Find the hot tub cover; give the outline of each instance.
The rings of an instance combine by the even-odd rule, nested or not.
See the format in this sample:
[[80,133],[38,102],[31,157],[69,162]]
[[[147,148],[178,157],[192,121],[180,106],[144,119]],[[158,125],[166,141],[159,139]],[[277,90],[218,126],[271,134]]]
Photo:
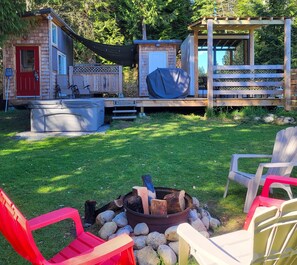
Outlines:
[[177,68],[158,68],[147,76],[146,82],[147,82],[149,97],[152,98],[161,98],[168,99],[181,98],[185,98],[189,94],[190,82],[190,77],[187,72],[181,69]]

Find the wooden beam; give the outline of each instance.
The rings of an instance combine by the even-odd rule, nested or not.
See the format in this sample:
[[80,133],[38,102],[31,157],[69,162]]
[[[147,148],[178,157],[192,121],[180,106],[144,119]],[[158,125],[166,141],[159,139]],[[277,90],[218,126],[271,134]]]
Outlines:
[[244,81],[240,82],[240,81],[227,82],[223,81],[225,82],[213,82],[213,86],[216,87],[279,87],[283,85],[283,82],[281,81],[262,81],[258,82],[252,81]]
[[256,70],[254,69],[261,70],[284,70],[284,66],[282,65],[246,65],[227,65],[223,66],[219,65],[218,66],[214,66],[214,70]]
[[198,83],[199,78],[199,74],[198,61],[198,31],[194,31],[193,41],[194,49],[194,89],[195,87],[194,93],[194,95],[197,99],[198,95],[199,87],[199,81]]
[[269,99],[249,98],[246,99],[242,98],[237,98],[239,99],[231,98],[216,98],[214,102],[214,106],[216,107],[225,106],[269,106],[283,106],[284,102],[283,99]]
[[273,95],[282,95],[283,93],[283,91],[281,90],[254,90],[250,89],[238,90],[223,90],[219,89],[221,90],[214,90],[214,95],[232,95],[236,96],[241,95],[241,96],[246,95],[266,95],[264,96]]
[[207,77],[208,75],[207,82],[207,92],[208,104],[208,108],[212,109],[213,107],[213,21],[212,19],[208,19],[207,22],[207,32],[208,40],[207,38],[208,46],[208,60]]
[[257,26],[276,25],[284,25],[284,23],[285,23],[283,19],[277,20],[264,19],[252,20],[242,19],[230,20],[232,19],[226,20],[218,20],[209,19],[201,21],[201,25],[207,25],[207,24],[209,20],[213,20],[214,27],[219,26],[217,25],[239,26],[244,26],[242,25],[249,26]]
[[249,39],[249,63],[250,65],[254,65],[255,64],[254,59],[254,52],[255,54],[254,47],[254,31],[252,28],[250,31],[249,29],[249,34],[250,38]]
[[232,79],[239,78],[244,79],[248,78],[252,79],[269,78],[283,78],[285,74],[281,73],[244,73],[237,73],[235,74],[214,74],[214,79],[220,78],[223,79]]
[[291,109],[291,19],[285,19],[284,34],[285,32],[284,41],[284,87],[285,107],[286,111]]

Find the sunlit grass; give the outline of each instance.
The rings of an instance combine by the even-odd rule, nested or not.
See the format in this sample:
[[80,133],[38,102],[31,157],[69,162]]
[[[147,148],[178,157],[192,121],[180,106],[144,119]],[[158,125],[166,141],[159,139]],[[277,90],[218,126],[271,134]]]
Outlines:
[[[89,199],[95,199],[99,207],[114,199],[131,191],[132,186],[142,185],[141,175],[151,174],[155,185],[185,189],[187,193],[198,198],[202,204],[208,204],[211,212],[223,221],[223,226],[215,233],[220,233],[237,229],[242,225],[244,218],[242,211],[246,190],[238,185],[231,183],[229,195],[226,199],[222,199],[232,153],[271,153],[276,132],[284,128],[284,126],[256,123],[240,123],[227,119],[212,119],[192,114],[187,115],[167,113],[152,114],[143,119],[137,119],[133,122],[114,122],[106,133],[72,138],[58,137],[35,141],[18,140],[15,136],[17,132],[29,130],[29,111],[0,112],[0,159],[0,185],[10,196],[28,218],[65,206],[77,208],[83,217],[84,211],[84,202]],[[36,238],[40,241],[46,238],[41,245],[47,256],[59,249],[65,242],[63,236],[69,232],[69,225],[62,224],[50,231],[37,233]],[[2,237],[0,237],[0,264],[27,264],[15,254]],[[258,161],[244,164],[242,168],[246,170],[256,170]],[[62,240],[57,239],[62,233]]]

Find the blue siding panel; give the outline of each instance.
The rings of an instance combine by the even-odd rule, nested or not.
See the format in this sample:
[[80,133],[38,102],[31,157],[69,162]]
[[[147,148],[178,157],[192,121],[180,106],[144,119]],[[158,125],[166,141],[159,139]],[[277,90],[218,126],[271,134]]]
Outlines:
[[58,51],[66,55],[67,61],[67,73],[69,68],[69,66],[73,65],[73,39],[65,33],[62,29],[58,27],[58,46],[52,46],[52,54],[53,70],[56,71],[58,70],[58,59],[57,54],[58,56]]

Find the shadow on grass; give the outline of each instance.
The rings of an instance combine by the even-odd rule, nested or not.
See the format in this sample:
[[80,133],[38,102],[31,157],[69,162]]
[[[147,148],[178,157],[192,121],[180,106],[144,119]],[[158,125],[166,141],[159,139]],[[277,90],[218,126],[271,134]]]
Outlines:
[[[223,226],[217,233],[235,230],[242,226],[244,217],[242,210],[246,190],[235,184],[230,185],[229,197],[222,199],[232,153],[271,153],[276,132],[283,128],[282,126],[259,124],[239,124],[232,122],[207,121],[198,116],[193,115],[163,114],[155,114],[143,120],[138,119],[127,126],[112,125],[110,130],[105,135],[97,134],[71,138],[59,137],[33,142],[21,140],[17,141],[12,137],[16,132],[28,130],[28,114],[17,111],[6,116],[0,113],[1,173],[1,180],[0,185],[11,197],[28,218],[65,206],[77,208],[83,215],[85,199],[95,199],[98,203],[98,207],[121,195],[129,193],[134,185],[142,185],[141,177],[144,173],[152,175],[155,186],[162,186],[183,189],[191,195],[196,197],[204,204],[209,204],[210,211],[223,221]],[[45,249],[46,254],[60,247],[63,241],[55,240],[57,231],[67,235],[67,226],[62,226],[48,234],[49,242]],[[245,164],[244,169],[255,170],[258,163],[253,165]],[[0,249],[0,256],[6,254]],[[55,242],[60,242],[56,247]]]

